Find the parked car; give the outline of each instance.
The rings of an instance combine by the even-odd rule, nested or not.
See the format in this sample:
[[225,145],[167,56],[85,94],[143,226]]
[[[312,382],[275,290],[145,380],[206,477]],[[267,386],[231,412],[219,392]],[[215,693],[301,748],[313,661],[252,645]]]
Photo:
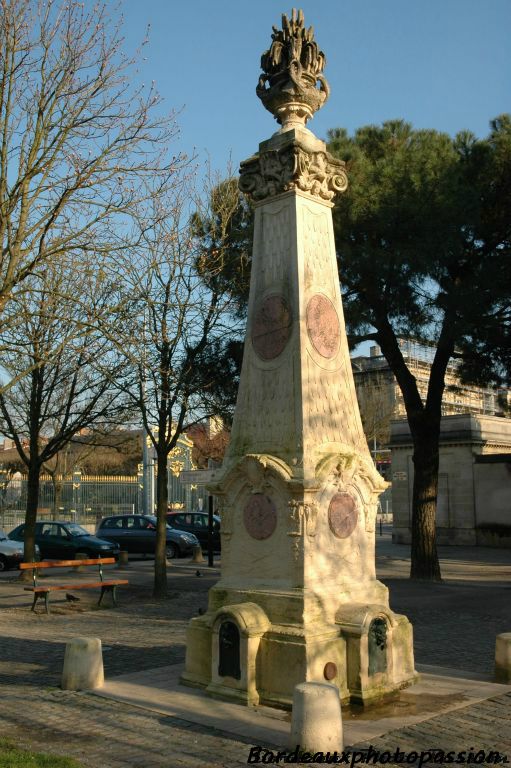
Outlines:
[[[80,552],[89,557],[113,557],[119,554],[119,546],[111,542],[93,535],[79,525],[71,522],[53,521],[49,522],[36,522],[35,542],[40,548],[41,558],[46,559],[70,560],[75,559],[76,552]],[[16,541],[23,541],[25,525],[21,524],[10,533],[10,538]]]
[[[181,510],[175,511],[169,511],[167,515],[167,521],[170,526],[176,529],[192,533],[197,537],[203,549],[207,549],[208,545],[208,512],[188,512]],[[220,529],[220,517],[213,514],[213,549],[218,552],[221,550]]]
[[[24,546],[18,542],[10,540],[6,533],[0,529],[0,572],[19,565],[24,559]],[[40,559],[40,551],[36,544],[35,551],[36,559]]]
[[[144,554],[154,554],[156,542],[156,533],[157,517],[150,515],[118,515],[104,518],[97,527],[97,534],[109,541],[115,542],[123,550],[130,552]],[[193,534],[175,530],[167,526],[166,547],[166,552],[169,559],[181,556],[192,555],[193,547],[199,545],[199,541]]]

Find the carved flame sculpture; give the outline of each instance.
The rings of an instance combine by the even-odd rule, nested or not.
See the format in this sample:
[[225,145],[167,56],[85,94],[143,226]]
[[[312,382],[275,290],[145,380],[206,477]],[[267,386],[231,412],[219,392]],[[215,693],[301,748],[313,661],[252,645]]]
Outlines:
[[325,65],[325,57],[315,41],[313,27],[305,28],[303,11],[293,9],[290,21],[286,15],[282,15],[282,31],[273,26],[272,43],[269,49],[261,56],[261,67],[263,71],[259,79],[256,92],[266,108],[285,129],[297,124],[304,124],[323,106],[329,95],[329,86],[322,73]]

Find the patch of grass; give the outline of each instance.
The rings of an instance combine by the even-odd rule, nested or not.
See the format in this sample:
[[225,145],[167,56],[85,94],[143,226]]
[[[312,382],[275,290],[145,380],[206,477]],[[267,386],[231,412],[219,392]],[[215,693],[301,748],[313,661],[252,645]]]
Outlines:
[[71,758],[38,753],[23,749],[19,749],[14,745],[12,741],[0,738],[0,768],[82,768],[81,764]]

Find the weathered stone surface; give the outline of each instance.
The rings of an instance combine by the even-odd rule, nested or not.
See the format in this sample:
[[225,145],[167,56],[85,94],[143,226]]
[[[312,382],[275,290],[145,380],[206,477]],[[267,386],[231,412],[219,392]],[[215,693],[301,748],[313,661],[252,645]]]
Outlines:
[[325,296],[321,294],[316,294],[309,301],[307,305],[306,316],[306,321],[309,338],[314,347],[319,354],[326,358],[330,358],[334,357],[338,349],[340,340],[340,334],[339,321],[334,307],[331,301]]
[[281,138],[287,138],[286,142],[276,141],[270,146],[266,143],[262,145],[258,154],[241,163],[239,185],[240,189],[257,202],[290,191],[297,190],[326,201],[331,201],[336,195],[345,191],[348,185],[345,164],[328,153],[324,144],[310,141],[311,136],[310,132],[297,129],[284,134]]
[[497,682],[506,683],[511,683],[511,632],[507,633],[503,633],[497,636],[495,650],[495,678]]
[[326,101],[330,92],[328,84],[322,73],[325,65],[325,57],[315,41],[313,28],[305,28],[303,11],[293,9],[291,20],[282,15],[282,31],[273,26],[272,43],[270,47],[261,57],[261,68],[263,72],[259,79],[256,91],[264,105],[285,128],[288,124],[300,123],[304,124]]
[[104,676],[101,639],[97,638],[76,637],[66,644],[61,686],[65,690],[91,690],[101,687],[104,683]]
[[280,295],[269,295],[263,299],[256,312],[252,332],[252,344],[259,357],[263,360],[271,360],[279,356],[285,348],[291,332],[291,314],[285,298]]
[[338,689],[331,684],[315,682],[306,682],[296,686],[294,691],[291,728],[289,747],[291,751],[299,744],[302,752],[309,752],[313,755],[318,752],[342,752],[343,746],[343,734],[341,709]]
[[[186,668],[183,681],[238,700],[290,707],[295,684],[324,681],[326,664],[342,699],[374,700],[415,680],[410,624],[404,617],[397,617],[389,610],[387,589],[375,577],[374,532],[378,494],[387,486],[374,467],[363,431],[352,374],[342,308],[331,212],[333,194],[347,187],[344,165],[329,158],[324,143],[302,126],[287,127],[260,145],[259,154],[242,164],[240,187],[255,199],[254,242],[246,340],[238,397],[228,452],[212,486],[222,515],[222,576],[210,593],[207,614],[192,621],[188,635]],[[240,632],[240,677],[217,672],[218,623],[228,610]],[[384,666],[380,661],[370,675],[369,628],[372,620],[384,621],[388,630]],[[232,607],[256,605],[268,626],[262,633]],[[282,72],[271,73],[270,87],[280,94]],[[267,56],[277,65],[277,45]],[[302,27],[298,16],[295,31]]]
[[269,496],[259,493],[250,496],[244,508],[244,521],[246,529],[251,537],[258,540],[263,540],[271,536],[275,529],[277,522],[277,515],[275,505]]
[[348,493],[336,493],[331,499],[328,510],[328,517],[330,528],[335,536],[342,539],[349,537],[356,527],[358,520],[358,511],[356,502],[353,496]]

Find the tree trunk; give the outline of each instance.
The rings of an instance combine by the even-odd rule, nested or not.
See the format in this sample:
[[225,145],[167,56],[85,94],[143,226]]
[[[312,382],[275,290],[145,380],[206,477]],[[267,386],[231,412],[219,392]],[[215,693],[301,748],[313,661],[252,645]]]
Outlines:
[[52,475],[52,480],[54,496],[53,507],[53,515],[52,513],[53,520],[58,520],[60,516],[60,509],[62,496],[63,484],[62,478],[58,479],[56,475]]
[[167,577],[166,554],[166,535],[168,503],[167,455],[166,449],[158,447],[157,452],[157,478],[156,482],[157,494],[157,528],[155,558],[154,586],[153,595],[155,598],[162,599],[167,596]]
[[[39,494],[40,463],[30,461],[28,468],[27,493],[24,535],[24,562],[35,562],[35,528],[36,524]],[[30,571],[22,571],[19,578],[24,581],[28,581],[32,580],[32,575]]]
[[413,461],[414,469],[412,517],[411,569],[410,574],[411,578],[433,581],[442,581],[436,543],[436,511],[438,487],[439,449],[439,421],[424,413],[421,428],[411,426],[414,445]]

